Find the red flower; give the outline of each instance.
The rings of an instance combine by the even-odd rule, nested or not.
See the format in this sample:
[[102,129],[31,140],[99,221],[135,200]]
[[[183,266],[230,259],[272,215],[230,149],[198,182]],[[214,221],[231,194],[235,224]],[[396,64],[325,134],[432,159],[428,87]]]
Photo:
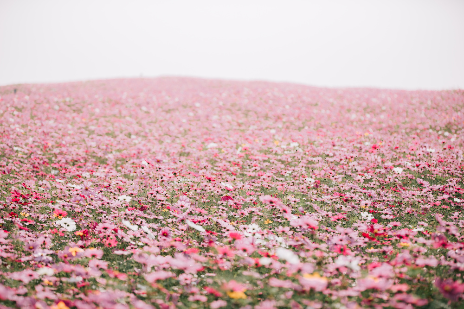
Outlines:
[[229,237],[235,240],[238,240],[242,239],[242,235],[240,233],[236,232],[230,232],[229,235]]
[[204,287],[205,291],[217,297],[221,297],[222,295],[223,294],[211,287]]

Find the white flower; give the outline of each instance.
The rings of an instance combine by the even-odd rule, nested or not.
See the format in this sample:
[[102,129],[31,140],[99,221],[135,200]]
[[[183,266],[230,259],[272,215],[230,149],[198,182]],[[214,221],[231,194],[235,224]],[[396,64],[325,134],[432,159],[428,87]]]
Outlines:
[[398,173],[396,174],[401,174],[403,172],[403,168],[399,167],[395,167],[394,169],[393,167],[393,172]]
[[68,231],[72,231],[76,230],[76,224],[72,219],[68,218],[64,218],[62,219],[55,222],[55,223],[61,226],[67,230]]
[[231,184],[223,182],[221,182],[221,185],[229,189],[233,189],[233,186]]
[[360,258],[352,258],[345,256],[340,256],[335,260],[335,264],[340,266],[344,266],[350,268],[355,271],[359,271],[360,269],[359,265],[358,264],[360,260]]
[[463,201],[458,198],[454,198],[454,202],[459,203]]
[[148,165],[148,162],[144,160],[140,163],[143,165]]
[[431,153],[434,153],[435,151],[435,149],[431,148],[427,148],[426,150]]
[[210,148],[216,148],[218,145],[216,143],[212,142],[213,143],[210,143],[205,147],[209,149]]
[[122,222],[125,226],[134,231],[137,231],[139,227],[138,225],[133,225],[128,221],[127,220],[123,220]]
[[141,229],[145,232],[149,234],[153,232],[146,226],[141,226]]
[[299,143],[295,142],[292,142],[292,144],[291,142],[289,146],[291,147],[295,147],[299,146]]
[[422,227],[418,227],[412,230],[413,231],[417,231],[415,232],[419,231],[423,231],[425,229]]
[[281,247],[276,250],[276,255],[281,259],[283,259],[287,261],[288,263],[293,264],[297,264],[300,262],[298,256],[292,251]]
[[282,237],[281,237],[274,235],[269,235],[268,238],[269,239],[274,241],[277,242],[278,245],[284,248],[288,248],[288,246],[284,238]]
[[306,182],[308,182],[310,184],[314,184],[315,182],[316,181],[312,178],[306,178]]
[[79,276],[74,276],[72,277],[68,278],[64,278],[62,279],[70,283],[74,283],[83,281],[83,277]]
[[118,199],[118,200],[122,201],[129,202],[132,200],[132,197],[125,195],[121,195],[123,196],[119,196]]
[[367,212],[361,212],[361,214],[362,218],[367,220],[369,221],[375,218],[374,217],[374,216],[370,214]]
[[40,268],[35,272],[39,275],[41,275],[52,276],[54,274],[54,270],[52,268],[46,267],[42,267]]
[[[247,237],[249,237],[253,236],[257,233],[261,231],[259,225],[255,224],[251,224],[247,226],[244,232],[244,235]],[[258,236],[262,236],[260,235],[255,235]],[[261,238],[259,237],[258,237],[256,238]]]
[[193,223],[194,222],[192,222],[188,220],[186,220],[187,225],[188,225],[193,228],[201,232],[205,232],[206,231],[203,227]]
[[155,237],[151,230],[146,226],[141,226],[141,229],[148,234],[148,238],[153,239],[155,239]]
[[68,184],[68,186],[76,189],[81,189],[82,187],[80,185]]
[[269,265],[272,261],[272,259],[267,257],[261,257],[259,261],[261,265]]
[[90,177],[90,173],[86,172],[83,172],[82,175],[83,177],[88,178]]

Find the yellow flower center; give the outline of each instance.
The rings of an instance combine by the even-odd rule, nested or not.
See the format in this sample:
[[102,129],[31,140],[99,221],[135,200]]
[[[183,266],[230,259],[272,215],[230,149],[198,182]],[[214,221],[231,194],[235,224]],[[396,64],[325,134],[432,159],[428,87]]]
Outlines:
[[74,256],[76,256],[77,253],[82,251],[83,250],[77,247],[72,247],[74,248],[69,248],[69,252]]
[[246,294],[242,291],[230,291],[232,292],[227,292],[227,294],[230,298],[237,299],[245,299],[247,298]]
[[43,284],[48,285],[52,285],[54,284],[50,281],[46,279],[44,279],[43,282]]
[[60,301],[56,306],[52,306],[51,309],[69,309],[64,302]]
[[317,279],[325,281],[329,281],[328,280],[326,277],[322,277],[319,275],[320,274],[316,272],[312,274],[303,274],[303,277],[307,279]]

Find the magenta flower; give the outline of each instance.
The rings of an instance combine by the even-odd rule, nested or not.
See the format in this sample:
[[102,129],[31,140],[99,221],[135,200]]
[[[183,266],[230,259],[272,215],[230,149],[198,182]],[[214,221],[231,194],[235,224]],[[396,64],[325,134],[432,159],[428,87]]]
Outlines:
[[435,280],[435,285],[440,291],[443,295],[444,296],[452,301],[458,301],[461,296],[462,298],[464,291],[464,284],[461,283],[450,279],[446,279],[444,280],[439,278]]

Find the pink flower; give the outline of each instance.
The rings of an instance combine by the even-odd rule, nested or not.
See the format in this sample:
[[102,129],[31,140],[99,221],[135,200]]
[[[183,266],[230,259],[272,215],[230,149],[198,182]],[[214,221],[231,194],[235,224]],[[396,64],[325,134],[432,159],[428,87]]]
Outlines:
[[211,302],[210,307],[210,308],[215,309],[216,309],[227,306],[227,302],[223,300],[218,300]]
[[86,249],[84,252],[84,256],[91,258],[95,258],[100,259],[103,255],[103,251],[99,249],[93,248],[91,249]]
[[229,291],[237,292],[241,292],[246,291],[247,287],[244,285],[235,281],[234,279],[223,284],[223,289]]
[[370,276],[375,277],[380,277],[391,278],[395,276],[392,266],[386,263],[383,263],[381,266],[377,267],[370,271]]
[[12,279],[22,281],[22,282],[27,284],[28,283],[32,280],[37,279],[41,276],[36,272],[30,269],[25,269],[27,270],[22,270],[24,271],[10,273],[9,276]]
[[202,295],[193,295],[188,297],[188,300],[192,302],[195,301],[206,302],[208,300],[206,296]]
[[392,286],[393,281],[383,278],[368,277],[363,279],[358,280],[357,284],[357,288],[361,291],[367,290],[368,289],[385,290]]
[[90,259],[89,266],[91,268],[98,268],[107,269],[108,265],[108,262],[99,260],[92,259],[91,261]]
[[171,232],[169,228],[164,228],[160,230],[159,235],[162,237],[166,238],[170,238],[171,236]]
[[426,266],[434,267],[438,266],[438,261],[435,257],[431,256],[432,257],[420,257],[416,259],[416,265],[421,267]]
[[63,217],[67,216],[67,212],[60,209],[57,209],[53,212],[54,216],[58,217],[62,216]]
[[254,246],[250,241],[246,240],[240,240],[236,242],[235,243],[235,248],[240,251],[246,252],[249,256],[250,255],[255,251],[255,247]]
[[266,196],[260,196],[260,201],[266,204],[270,204],[275,205],[281,204],[281,203],[280,199],[273,197],[269,195],[264,195]]
[[228,247],[217,247],[216,250],[217,250],[219,255],[223,256],[234,257],[235,255],[234,251],[232,250]]
[[290,222],[291,225],[295,227],[301,227],[307,229],[312,229],[317,230],[318,228],[318,222],[315,220],[307,216],[304,216],[299,219],[295,219]]
[[175,277],[176,276],[174,273],[165,271],[157,271],[147,274],[144,275],[144,276],[147,281],[151,283],[155,283],[158,280],[163,280],[171,277]]
[[324,277],[322,277],[317,273],[313,273],[315,274],[304,274],[301,278],[300,276],[299,281],[303,288],[307,290],[313,289],[316,291],[322,291],[327,288],[328,283],[328,279]]
[[276,302],[273,300],[266,300],[261,302],[253,308],[257,309],[276,309]]
[[291,280],[282,280],[272,277],[274,278],[269,279],[268,285],[275,287],[279,287],[292,289],[296,286],[295,285]]
[[458,301],[461,296],[462,298],[464,291],[464,284],[461,283],[450,279],[446,279],[444,280],[439,278],[435,280],[435,285],[440,291],[443,295],[444,296],[452,301]]

